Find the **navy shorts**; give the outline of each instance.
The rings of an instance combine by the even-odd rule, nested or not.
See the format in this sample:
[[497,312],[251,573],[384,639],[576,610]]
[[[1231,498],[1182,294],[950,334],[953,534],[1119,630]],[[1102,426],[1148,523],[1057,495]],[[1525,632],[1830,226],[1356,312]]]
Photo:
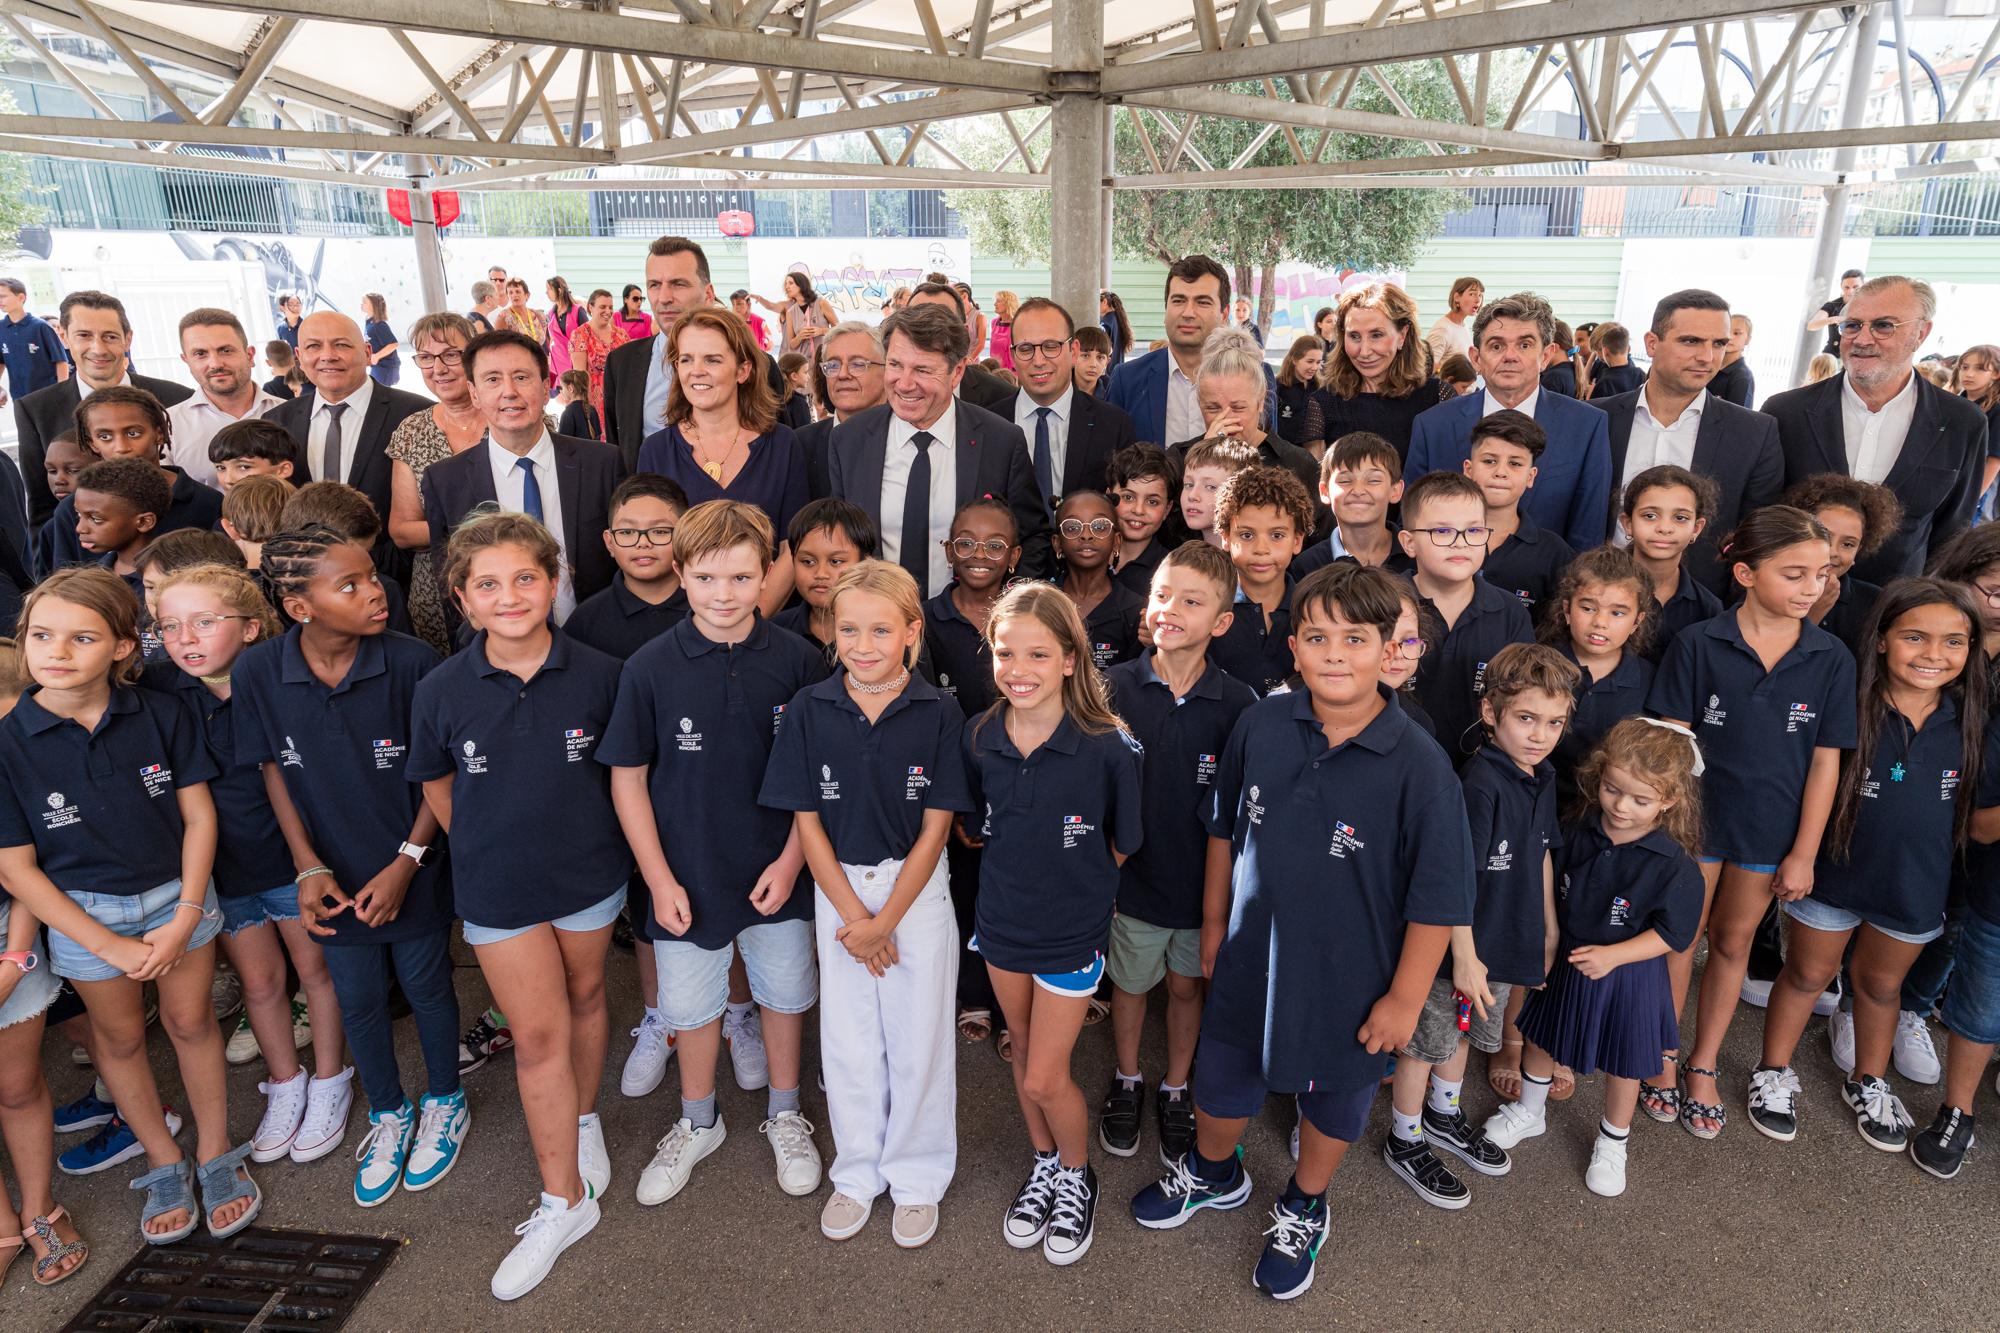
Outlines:
[[[1258,1053],[1204,1039],[1198,1047],[1192,1084],[1195,1105],[1200,1111],[1215,1119],[1247,1119],[1260,1113],[1270,1090]],[[1301,1117],[1326,1137],[1352,1144],[1363,1135],[1379,1086],[1373,1082],[1361,1088],[1343,1091],[1311,1090],[1296,1092]]]

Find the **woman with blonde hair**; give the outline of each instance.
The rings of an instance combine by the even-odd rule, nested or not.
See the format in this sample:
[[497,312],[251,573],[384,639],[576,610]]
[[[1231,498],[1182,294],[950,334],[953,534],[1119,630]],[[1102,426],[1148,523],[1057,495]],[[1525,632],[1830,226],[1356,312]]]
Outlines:
[[990,355],[999,362],[999,368],[1009,371],[1015,369],[1011,348],[1011,324],[1019,303],[1017,295],[1011,291],[1001,290],[993,294],[994,312],[989,330],[990,346]]
[[1815,384],[1841,373],[1841,364],[1837,356],[1823,352],[1814,355],[1809,363],[1804,385]]
[[1428,372],[1425,345],[1417,330],[1418,311],[1414,302],[1400,287],[1389,283],[1372,283],[1344,292],[1334,307],[1335,336],[1321,369],[1320,388],[1309,403],[1299,442],[1318,456],[1329,443],[1359,430],[1377,434],[1391,442],[1407,458],[1416,415],[1441,401],[1440,383]]

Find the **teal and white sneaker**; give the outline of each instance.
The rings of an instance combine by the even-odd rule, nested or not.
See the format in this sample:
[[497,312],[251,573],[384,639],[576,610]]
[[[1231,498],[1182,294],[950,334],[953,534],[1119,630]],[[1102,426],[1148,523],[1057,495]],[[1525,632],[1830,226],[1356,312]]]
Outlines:
[[403,1177],[404,1188],[413,1191],[422,1191],[434,1185],[452,1170],[472,1119],[463,1088],[447,1097],[425,1096],[421,1101],[421,1117],[410,1147]]
[[409,1155],[416,1118],[415,1110],[406,1098],[401,1106],[389,1112],[369,1112],[370,1131],[357,1149],[356,1158],[360,1163],[355,1176],[353,1193],[356,1203],[364,1207],[378,1206],[394,1193],[401,1179],[405,1163]]

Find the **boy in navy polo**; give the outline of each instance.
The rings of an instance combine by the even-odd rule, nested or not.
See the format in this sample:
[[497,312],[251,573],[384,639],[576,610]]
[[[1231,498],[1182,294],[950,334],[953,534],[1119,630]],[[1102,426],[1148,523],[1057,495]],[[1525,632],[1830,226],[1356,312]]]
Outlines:
[[877,556],[880,543],[877,528],[865,509],[839,497],[826,497],[806,503],[794,516],[787,532],[787,544],[792,554],[798,600],[770,617],[771,623],[806,638],[823,649],[832,644],[832,593],[835,582],[846,569]]
[[1550,595],[1575,553],[1558,534],[1541,528],[1519,509],[1521,499],[1534,480],[1547,440],[1545,431],[1528,415],[1511,409],[1489,414],[1475,426],[1463,470],[1482,491],[1485,501],[1485,522],[1490,531],[1482,575],[1487,582],[1518,597],[1529,612]]
[[95,463],[83,470],[73,500],[77,539],[83,551],[116,573],[132,588],[143,609],[142,578],[135,560],[153,542],[159,521],[171,501],[171,487],[157,466],[135,459],[118,459]]
[[690,509],[674,528],[675,563],[689,602],[690,617],[631,657],[597,759],[613,768],[613,795],[625,833],[650,893],[661,1008],[681,1051],[682,1112],[638,1182],[640,1203],[661,1204],[683,1189],[696,1163],[719,1147],[727,1132],[716,1110],[714,1084],[733,944],[742,953],[752,994],[760,1007],[770,1063],[767,1134],[781,1189],[793,1195],[810,1194],[820,1181],[820,1159],[798,1110],[802,1016],[817,1000],[811,894],[797,892],[805,862],[789,814],[756,803],[769,752],[792,696],[825,675],[822,657],[807,641],[762,621],[755,612],[774,550],[771,523],[756,506],[718,499]]
[[1558,939],[1552,849],[1560,845],[1553,765],[1548,761],[1571,713],[1580,671],[1551,646],[1514,644],[1502,648],[1489,665],[1480,716],[1489,740],[1468,763],[1462,778],[1477,877],[1473,926],[1453,930],[1450,957],[1431,986],[1415,1034],[1399,1054],[1392,1095],[1393,1125],[1383,1150],[1386,1164],[1426,1202],[1453,1211],[1470,1203],[1470,1190],[1431,1149],[1440,1147],[1483,1175],[1500,1176],[1512,1169],[1508,1156],[1469,1122],[1459,1101],[1471,1046],[1493,1056],[1500,1052],[1510,991],[1542,984]]
[[1115,501],[1118,538],[1113,578],[1142,597],[1150,596],[1153,573],[1170,548],[1161,530],[1178,509],[1178,478],[1170,457],[1156,445],[1131,445],[1115,452],[1107,468],[1106,489]]
[[1334,517],[1334,529],[1324,542],[1315,543],[1294,561],[1291,571],[1296,580],[1343,557],[1364,565],[1397,569],[1408,565],[1396,542],[1390,515],[1403,497],[1402,463],[1393,443],[1371,432],[1351,432],[1334,443],[1321,461],[1319,495]]
[[1403,508],[1405,525],[1398,538],[1404,552],[1416,563],[1413,579],[1425,610],[1445,626],[1444,636],[1421,657],[1415,691],[1434,724],[1438,743],[1456,763],[1477,742],[1478,706],[1486,664],[1505,644],[1534,642],[1531,623],[1519,600],[1487,583],[1480,574],[1488,539],[1485,496],[1478,485],[1461,473],[1431,473],[1408,485]]
[[18,400],[60,381],[59,369],[69,361],[63,344],[46,322],[27,310],[27,287],[18,278],[0,278],[0,336],[0,362],[4,362],[7,378],[6,395]]
[[[93,392],[77,409],[78,440],[100,459],[139,458],[155,466],[171,485],[170,503],[156,527],[158,534],[188,528],[214,529],[220,520],[220,493],[194,480],[179,469],[164,462],[170,444],[171,424],[165,409],[151,393],[129,386],[115,386]],[[50,563],[44,574],[57,567],[85,561],[78,537],[73,496],[58,504],[43,534]]]
[[1167,555],[1156,570],[1145,617],[1153,646],[1151,651],[1106,673],[1112,705],[1142,746],[1144,844],[1123,864],[1107,959],[1117,1069],[1100,1114],[1099,1142],[1115,1156],[1135,1154],[1144,1105],[1139,1052],[1148,994],[1165,978],[1168,987],[1166,1068],[1155,1099],[1161,1157],[1169,1167],[1193,1146],[1194,1110],[1186,1088],[1200,1028],[1202,971],[1200,946],[1204,862],[1209,850],[1201,821],[1222,752],[1241,712],[1256,700],[1256,693],[1208,659],[1214,637],[1228,627],[1234,602],[1235,571],[1227,556],[1204,542],[1188,542]]
[[1285,468],[1255,467],[1235,473],[1217,499],[1215,525],[1236,572],[1238,584],[1231,623],[1216,640],[1211,651],[1216,663],[1232,676],[1263,695],[1283,684],[1294,668],[1288,639],[1292,629],[1290,565],[1312,527],[1314,506],[1303,484]]
[[1394,575],[1343,563],[1311,575],[1296,591],[1295,657],[1303,687],[1245,710],[1222,757],[1207,818],[1210,846],[1205,888],[1203,958],[1211,983],[1195,1077],[1197,1145],[1168,1176],[1133,1199],[1134,1217],[1153,1229],[1179,1226],[1200,1209],[1240,1207],[1252,1191],[1239,1146],[1244,1127],[1269,1092],[1298,1093],[1302,1117],[1300,1163],[1278,1202],[1255,1282],[1282,1300],[1304,1292],[1329,1229],[1323,1194],[1350,1143],[1360,1135],[1390,1054],[1410,1041],[1453,930],[1473,922],[1473,866],[1463,798],[1447,757],[1398,708],[1379,678],[1401,608]]

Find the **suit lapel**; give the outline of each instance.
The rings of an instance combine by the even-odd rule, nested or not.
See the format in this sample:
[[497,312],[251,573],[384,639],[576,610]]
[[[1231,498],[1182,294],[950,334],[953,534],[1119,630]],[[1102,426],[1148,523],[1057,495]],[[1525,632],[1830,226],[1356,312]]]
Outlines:
[[[1089,398],[1078,390],[1072,394],[1069,419],[1066,431],[1064,466],[1059,488],[1061,494],[1066,495],[1089,484],[1079,473],[1086,461],[1085,457],[1090,433],[1094,424]],[[1103,480],[1100,476],[1097,483],[1101,487]],[[1032,438],[1028,442],[1032,451]]]
[[465,454],[466,458],[477,460],[469,465],[471,502],[466,507],[467,514],[481,504],[498,504],[497,490],[493,477],[491,462],[491,451],[494,447],[489,439],[483,439]]
[[346,482],[358,489],[366,489],[363,483],[370,460],[383,452],[375,443],[383,430],[388,411],[387,388],[377,383],[371,392],[369,406],[356,437],[346,444]]
[[[1720,400],[1711,391],[1700,415],[1690,469],[1698,475],[1716,477],[1720,475],[1723,445]],[[1624,445],[1615,445],[1615,453],[1622,462]],[[1626,427],[1629,435],[1630,421],[1628,417]]]
[[[869,411],[878,414],[867,422],[851,461],[852,482],[847,484],[848,495],[865,509],[875,513],[878,528],[885,526],[890,516],[880,512],[887,443],[892,411],[886,404]],[[843,460],[843,472],[849,471],[847,460]],[[829,450],[833,446],[829,435]]]
[[1821,456],[1823,470],[1845,475],[1850,473],[1844,436],[1841,401],[1846,379],[1843,374],[1822,382],[1826,387],[1810,399],[1806,408],[1807,421]]
[[975,496],[978,478],[979,441],[975,427],[969,419],[963,403],[954,401],[953,409],[955,416],[955,486],[954,507],[965,504]]
[[[1611,474],[1615,491],[1625,472],[1631,434],[1639,401],[1635,400],[1629,409],[1607,413],[1608,440],[1611,457]],[[1613,504],[1615,509],[1617,501],[1614,493]]]
[[1910,425],[1901,449],[1883,484],[1901,494],[1912,472],[1927,464],[1933,445],[1944,430],[1932,396],[1942,392],[1913,371],[1916,393]]
[[565,551],[572,553],[579,551],[579,498],[581,493],[580,467],[574,446],[561,437],[551,437],[556,461],[558,497],[562,510],[562,521]]

